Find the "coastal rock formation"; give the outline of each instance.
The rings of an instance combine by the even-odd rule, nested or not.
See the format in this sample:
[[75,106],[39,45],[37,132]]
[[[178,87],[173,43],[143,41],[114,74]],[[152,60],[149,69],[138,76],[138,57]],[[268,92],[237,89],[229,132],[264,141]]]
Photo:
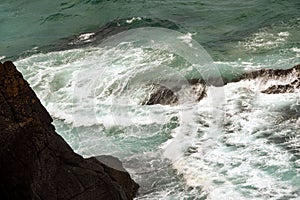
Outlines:
[[161,85],[156,84],[152,86],[152,90],[149,95],[149,97],[141,104],[146,105],[152,105],[157,104],[166,105],[177,104],[178,102],[178,98],[175,92],[170,89],[166,87]]
[[[79,155],[73,152],[69,145],[55,131],[55,127],[51,124],[52,119],[46,110],[42,105],[29,85],[23,78],[20,72],[18,72],[12,62],[5,62],[4,64],[0,63],[0,157],[1,161],[0,170],[0,199],[59,199],[63,200],[68,199],[96,199],[111,200],[132,199],[137,191],[138,186],[124,169],[119,174],[112,168],[106,164],[99,161],[95,158],[85,159]],[[114,158],[114,162],[121,162]]]
[[[215,81],[218,84],[209,84],[217,87],[221,87],[227,84],[241,81],[246,80],[253,80],[255,84],[259,84],[261,88],[260,92],[268,94],[289,93],[295,92],[298,89],[300,89],[300,64],[288,69],[263,69],[245,73],[232,80],[223,79],[223,85],[220,85],[219,82]],[[202,100],[206,95],[206,84],[203,80],[199,79],[191,79],[186,81],[186,83],[177,85],[169,88],[158,84],[153,84],[149,96],[141,103],[144,105],[152,105],[156,104],[169,105],[175,105],[179,103],[180,99],[186,100],[186,97],[190,97],[187,99],[195,102]],[[214,83],[214,80],[209,82]],[[186,101],[180,101],[185,103]],[[184,96],[185,98],[181,98]]]
[[[134,198],[134,194],[135,194],[139,187],[139,185],[134,182],[130,177],[129,173],[124,168],[121,162],[118,158],[112,156],[106,155],[102,155],[100,156],[96,156],[96,158],[101,164],[104,169],[105,172],[109,174],[110,177],[118,183],[121,187],[123,189],[126,191],[127,198],[130,199]],[[91,158],[89,159],[93,159],[95,158]]]
[[297,65],[293,67],[288,69],[263,69],[246,73],[235,79],[230,81],[226,81],[226,83],[225,84],[233,82],[238,82],[244,80],[253,80],[261,85],[263,89],[260,91],[263,93],[271,94],[286,93],[290,93],[295,92],[295,90],[300,88],[300,65]]
[[156,104],[167,105],[174,105],[179,104],[185,102],[185,103],[190,102],[195,102],[199,101],[205,97],[206,95],[206,86],[204,83],[191,80],[192,81],[181,83],[179,82],[175,84],[169,84],[168,83],[169,87],[165,86],[166,84],[152,84],[150,90],[149,95],[142,103],[142,105],[152,105]]
[[236,82],[245,79],[254,79],[258,78],[271,79],[276,79],[276,80],[284,78],[285,79],[289,76],[296,77],[294,78],[299,78],[300,72],[300,65],[297,65],[293,67],[288,69],[262,69],[254,71],[249,72],[244,74],[235,80],[234,80],[231,82]]
[[266,89],[261,92],[269,94],[288,93],[292,93],[296,91],[298,89],[300,89],[300,65],[298,65],[294,67],[286,70],[274,70],[273,73],[269,74],[269,79],[274,79],[280,81],[278,82],[283,82],[280,84],[274,84],[270,86]]

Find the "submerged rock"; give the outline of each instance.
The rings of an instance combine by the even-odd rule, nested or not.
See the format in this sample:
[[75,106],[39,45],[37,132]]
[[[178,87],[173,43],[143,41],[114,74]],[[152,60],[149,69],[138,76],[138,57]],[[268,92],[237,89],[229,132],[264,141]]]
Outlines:
[[12,62],[5,62],[4,64],[0,63],[0,157],[1,161],[0,170],[0,199],[93,199],[113,200],[128,199],[132,199],[137,191],[138,185],[132,180],[127,172],[122,168],[122,175],[116,176],[115,169],[111,169],[109,165],[102,163],[94,158],[85,159],[81,156],[73,152],[69,145],[55,131],[55,127],[51,124],[52,119],[46,110],[42,105],[29,85],[23,78],[20,72],[18,72]]
[[50,48],[50,51],[54,51],[61,50],[76,48],[92,44],[95,45],[101,44],[104,40],[119,33],[130,30],[131,29],[147,27],[161,27],[173,30],[178,30],[182,28],[170,20],[167,20],[156,18],[132,17],[134,18],[126,18],[116,19],[108,22],[99,28],[96,32],[90,33],[84,33],[67,38],[62,39],[59,43]]

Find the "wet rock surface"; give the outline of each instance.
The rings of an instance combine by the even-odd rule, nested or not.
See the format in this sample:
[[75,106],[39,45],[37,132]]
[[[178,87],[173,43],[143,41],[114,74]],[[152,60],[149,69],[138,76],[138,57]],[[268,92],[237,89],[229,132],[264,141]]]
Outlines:
[[192,101],[196,102],[202,99],[207,96],[207,86],[211,85],[211,86],[220,87],[230,83],[233,83],[245,80],[253,80],[255,84],[259,84],[264,86],[260,92],[268,94],[291,93],[295,92],[296,90],[300,88],[300,64],[288,69],[263,69],[245,73],[232,80],[228,80],[224,79],[222,85],[220,81],[209,80],[210,84],[208,85],[203,80],[199,79],[194,79],[186,80],[186,83],[176,87],[167,87],[163,85],[157,84],[153,84],[151,91],[149,95],[142,103],[144,105],[152,105],[156,104],[167,105],[174,105],[179,104],[183,102]]
[[202,99],[207,96],[206,91],[206,86],[204,83],[192,80],[191,82],[186,81],[185,83],[169,86],[170,87],[166,86],[168,84],[152,84],[151,87],[148,97],[142,102],[142,105],[152,105],[156,104],[167,105],[175,105],[183,103],[194,102],[200,101]]

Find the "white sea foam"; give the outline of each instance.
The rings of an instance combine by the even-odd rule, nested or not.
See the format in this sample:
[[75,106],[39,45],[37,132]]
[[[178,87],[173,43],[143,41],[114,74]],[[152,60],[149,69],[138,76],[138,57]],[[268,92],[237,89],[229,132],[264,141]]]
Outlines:
[[195,34],[189,33],[186,34],[182,36],[179,36],[178,39],[179,39],[186,43],[191,47],[193,46],[192,41],[192,39],[193,41],[192,36]]
[[78,38],[79,40],[84,41],[91,41],[89,40],[93,35],[94,37],[95,33],[85,33],[78,36]]
[[[175,106],[164,106],[160,105],[146,106],[139,105],[147,91],[139,82],[159,77],[171,77],[170,74],[182,78],[180,74],[191,68],[192,64],[183,69],[173,69],[167,65],[177,61],[176,53],[165,51],[169,49],[150,51],[137,46],[133,43],[126,41],[116,46],[106,46],[91,47],[34,55],[16,62],[18,68],[29,82],[56,121],[58,127],[77,152],[85,156],[109,153],[122,156],[129,160],[140,159],[148,165],[148,160],[160,163],[161,156],[170,160],[177,173],[182,175],[187,188],[192,187],[195,198],[205,197],[214,200],[222,198],[227,199],[277,199],[289,196],[297,198],[299,174],[299,159],[288,149],[299,150],[299,138],[296,134],[300,127],[299,118],[295,110],[299,109],[299,93],[269,95],[260,93],[269,83],[253,81],[244,81],[229,84],[224,87],[226,102],[223,101],[223,92],[210,86],[208,97],[214,95],[215,99],[205,98],[198,103],[192,102]],[[154,181],[148,192],[137,199],[183,199],[189,191],[179,190],[175,187],[151,192],[157,183]],[[218,62],[217,65],[229,65],[234,68],[256,68],[265,67],[254,62],[241,60],[237,62]],[[145,179],[155,175],[156,171],[149,175],[134,175],[139,179]],[[148,156],[154,152],[158,152],[154,157]],[[285,138],[283,143],[277,142],[281,138]],[[285,83],[286,79],[281,79],[279,83]],[[166,43],[175,41],[169,38]],[[158,179],[164,180],[166,174]],[[184,56],[192,52],[183,52]],[[190,46],[186,42],[184,48]],[[132,167],[133,175],[136,169]],[[175,176],[172,172],[168,176]],[[169,169],[167,165],[162,166]]]
[[245,41],[239,42],[239,46],[245,48],[249,50],[257,51],[258,50],[268,49],[272,49],[276,48],[281,45],[285,44],[286,41],[290,35],[290,34],[288,31],[276,33],[270,32],[273,30],[265,29],[261,29],[259,32],[255,33],[251,36],[246,39]]
[[126,23],[130,24],[134,21],[138,20],[139,22],[141,19],[141,17],[134,17],[129,20],[126,20]]
[[[298,94],[290,94],[268,95],[258,93],[258,90],[252,90],[251,83],[247,82],[231,83],[225,87],[227,103],[225,107],[226,109],[226,123],[223,137],[220,131],[219,134],[222,138],[207,150],[205,135],[202,142],[192,144],[197,150],[189,156],[183,156],[174,162],[174,166],[184,177],[188,185],[196,187],[201,186],[208,195],[208,199],[218,199],[221,197],[224,199],[262,199],[269,198],[276,199],[293,194],[298,188],[278,177],[286,173],[295,173],[294,164],[290,161],[293,156],[288,151],[281,148],[264,138],[257,137],[262,133],[269,130],[272,125],[281,116],[276,116],[276,110],[296,102]],[[207,107],[212,106],[209,104],[205,106],[205,101],[198,103],[203,107]],[[277,127],[277,131],[276,135],[286,130]],[[293,121],[289,126],[293,127]],[[294,132],[299,128],[295,127]],[[292,178],[291,182],[296,181]],[[293,197],[298,196],[294,193]],[[295,143],[294,139],[291,145]]]

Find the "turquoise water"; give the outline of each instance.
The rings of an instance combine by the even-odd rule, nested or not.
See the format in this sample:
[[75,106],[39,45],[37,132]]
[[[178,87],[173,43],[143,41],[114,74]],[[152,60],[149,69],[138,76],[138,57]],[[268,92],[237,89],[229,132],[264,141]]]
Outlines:
[[244,71],[265,68],[289,68],[300,63],[300,2],[295,0],[285,1],[175,1],[171,0],[159,1],[103,1],[99,0],[39,1],[14,1],[3,0],[0,4],[0,60],[12,59],[26,78],[53,118],[57,130],[76,152],[86,157],[102,154],[111,154],[119,157],[133,177],[142,186],[137,199],[168,199],[173,200],[186,199],[300,199],[300,180],[299,91],[288,94],[265,94],[258,92],[264,89],[265,85],[254,81],[245,81],[229,84],[221,88],[209,87],[209,97],[196,103],[192,92],[187,88],[183,89],[183,96],[180,100],[181,104],[174,106],[160,105],[146,106],[141,104],[149,94],[151,82],[164,81],[167,87],[176,81],[183,83],[188,78],[201,77],[208,80],[210,76],[230,79]]

